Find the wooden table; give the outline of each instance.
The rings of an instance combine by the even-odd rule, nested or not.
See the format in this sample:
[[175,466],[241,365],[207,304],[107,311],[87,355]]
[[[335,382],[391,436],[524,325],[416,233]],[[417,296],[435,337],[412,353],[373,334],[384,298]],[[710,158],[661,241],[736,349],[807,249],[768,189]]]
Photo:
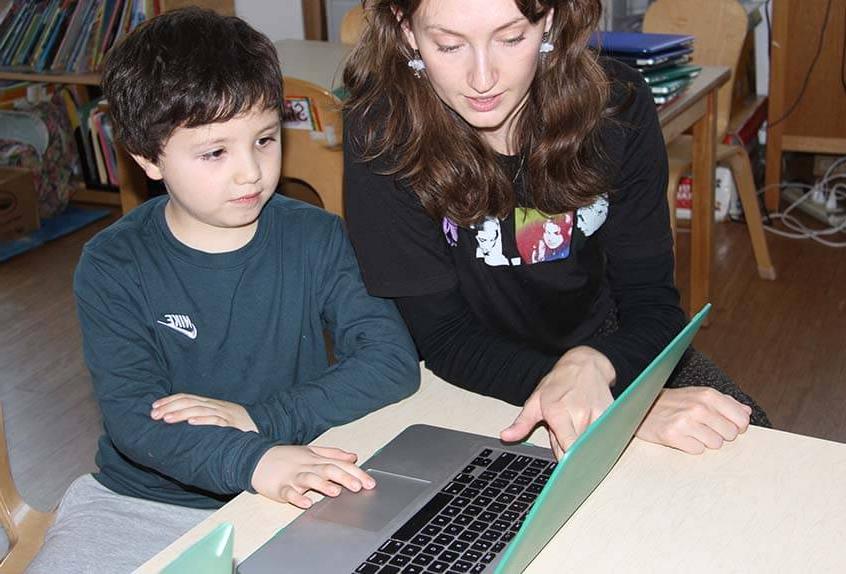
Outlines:
[[658,113],[665,141],[668,143],[689,129],[693,129],[693,195],[691,211],[691,239],[690,288],[689,310],[694,313],[710,300],[710,281],[713,250],[714,187],[718,90],[730,77],[730,69],[723,67],[704,67],[692,84],[679,98],[660,108]]
[[[722,449],[695,456],[634,439],[612,471],[528,568],[527,574],[559,573],[564,563],[571,572],[674,572],[846,572],[846,548],[841,540],[846,528],[846,445],[772,430],[754,427]],[[362,461],[411,423],[426,423],[494,436],[512,421],[519,409],[497,400],[469,393],[446,383],[424,369],[421,390],[413,396],[345,426],[329,430],[314,443],[338,446],[358,453]],[[157,572],[185,548],[223,521],[235,524],[235,558],[240,562],[299,514],[299,509],[244,492],[141,567],[138,572]],[[536,432],[531,441],[546,445],[545,432]]]

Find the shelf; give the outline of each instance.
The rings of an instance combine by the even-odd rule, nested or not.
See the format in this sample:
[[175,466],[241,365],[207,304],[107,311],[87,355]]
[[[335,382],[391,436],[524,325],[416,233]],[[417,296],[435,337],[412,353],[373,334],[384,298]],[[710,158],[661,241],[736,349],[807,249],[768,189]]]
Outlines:
[[36,82],[85,85],[90,86],[98,86],[100,83],[100,73],[85,73],[81,74],[65,73],[41,73],[17,72],[0,70],[0,80],[16,80]]
[[71,194],[70,200],[74,202],[91,203],[103,205],[107,205],[121,207],[121,195],[116,191],[106,191],[80,187]]

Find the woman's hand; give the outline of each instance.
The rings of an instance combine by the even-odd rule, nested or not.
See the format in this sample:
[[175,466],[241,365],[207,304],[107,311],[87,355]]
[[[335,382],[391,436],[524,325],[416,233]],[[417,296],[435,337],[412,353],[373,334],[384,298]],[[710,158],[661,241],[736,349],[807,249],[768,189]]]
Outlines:
[[750,422],[751,408],[729,396],[709,387],[695,386],[680,388],[664,389],[636,433],[639,438],[651,442],[668,446],[693,454],[700,454],[706,449],[719,449],[725,441],[732,441],[740,434],[746,431]]
[[234,427],[246,432],[258,432],[257,427],[245,408],[239,404],[185,393],[179,393],[155,401],[152,405],[151,418],[169,423],[187,422],[192,425],[214,425],[224,427]]
[[515,442],[527,438],[537,424],[544,422],[548,428],[551,446],[556,457],[560,458],[586,428],[603,413],[613,400],[609,386],[614,382],[616,374],[608,358],[591,347],[581,346],[567,351],[538,385],[513,423],[499,434],[504,442]]
[[304,493],[310,490],[332,497],[338,496],[344,487],[353,492],[375,488],[375,480],[355,465],[357,455],[336,448],[300,446],[276,446],[268,450],[259,461],[252,476],[252,485],[256,492],[276,501],[287,502],[304,509],[309,508],[313,503]]

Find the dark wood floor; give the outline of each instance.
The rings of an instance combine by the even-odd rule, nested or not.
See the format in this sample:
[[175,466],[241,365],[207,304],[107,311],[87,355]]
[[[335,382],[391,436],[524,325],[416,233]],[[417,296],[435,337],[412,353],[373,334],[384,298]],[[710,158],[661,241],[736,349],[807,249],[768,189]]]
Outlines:
[[[846,443],[846,258],[842,252],[810,243],[768,236],[779,279],[773,283],[758,278],[743,224],[717,224],[712,299],[714,307],[712,324],[698,336],[697,347],[706,352],[766,409],[776,428]],[[71,288],[73,270],[84,242],[113,220],[105,220],[0,265],[0,393],[6,416],[6,432],[15,479],[25,497],[39,508],[51,508],[74,477],[93,469],[100,421],[82,358]],[[686,253],[687,235],[680,234],[679,253]],[[686,267],[682,261],[679,277],[685,279]]]

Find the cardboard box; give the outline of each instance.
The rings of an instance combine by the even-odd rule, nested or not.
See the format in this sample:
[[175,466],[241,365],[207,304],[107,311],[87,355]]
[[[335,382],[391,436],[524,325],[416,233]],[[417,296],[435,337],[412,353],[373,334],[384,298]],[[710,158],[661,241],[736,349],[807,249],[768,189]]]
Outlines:
[[22,168],[0,167],[0,240],[9,240],[18,238],[26,234],[39,229],[40,225],[38,203],[38,199],[31,170]]

